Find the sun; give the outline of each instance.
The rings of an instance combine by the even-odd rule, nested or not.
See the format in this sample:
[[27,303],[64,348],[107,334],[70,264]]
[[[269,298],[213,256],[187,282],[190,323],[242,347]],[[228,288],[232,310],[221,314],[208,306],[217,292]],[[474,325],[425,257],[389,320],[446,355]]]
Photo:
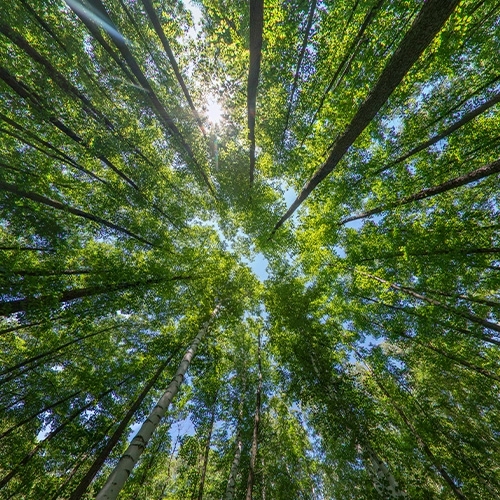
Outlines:
[[223,109],[221,105],[213,95],[208,97],[206,106],[207,112],[207,117],[210,124],[216,125],[220,123],[223,113]]

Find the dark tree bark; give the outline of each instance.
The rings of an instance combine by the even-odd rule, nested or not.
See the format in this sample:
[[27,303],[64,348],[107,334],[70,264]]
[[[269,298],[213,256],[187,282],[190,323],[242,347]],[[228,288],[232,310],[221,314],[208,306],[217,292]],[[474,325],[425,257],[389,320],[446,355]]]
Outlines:
[[489,164],[479,168],[473,171],[445,182],[436,186],[430,188],[426,188],[412,195],[407,196],[393,202],[388,203],[362,213],[342,219],[338,224],[341,225],[356,220],[362,219],[407,204],[434,196],[477,181],[494,174],[500,172],[500,159]]
[[135,239],[149,246],[154,246],[153,243],[124,228],[106,220],[100,217],[51,199],[31,191],[23,191],[16,185],[0,181],[0,190],[7,191],[20,197],[28,199],[54,208],[97,223],[97,224],[102,225]]
[[288,210],[274,227],[273,233],[290,217],[321,181],[327,177],[343,157],[349,148],[373,119],[408,72],[437,34],[441,29],[459,2],[459,0],[428,0],[423,6],[419,14],[384,69],[377,82],[345,130],[334,143],[331,153],[325,163],[320,167],[316,171]]
[[407,153],[399,157],[388,165],[370,174],[370,176],[376,176],[403,162],[412,156],[430,147],[448,136],[468,123],[481,114],[500,102],[500,93],[497,93],[480,106],[473,110],[467,113],[459,120],[454,123],[442,132],[425,141],[414,148]]

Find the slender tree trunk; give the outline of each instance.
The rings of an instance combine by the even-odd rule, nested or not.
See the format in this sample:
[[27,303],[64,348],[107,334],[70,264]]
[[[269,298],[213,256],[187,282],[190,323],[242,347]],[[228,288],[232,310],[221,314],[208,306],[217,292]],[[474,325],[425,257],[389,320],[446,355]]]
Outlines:
[[462,118],[440,133],[434,136],[428,140],[420,144],[405,154],[399,157],[388,165],[370,174],[370,177],[378,175],[388,170],[398,164],[403,162],[412,156],[430,147],[465,125],[495,105],[500,102],[500,93],[497,93],[483,104],[475,109],[465,114]]
[[236,441],[235,452],[230,471],[225,493],[225,500],[233,500],[235,491],[236,483],[236,478],[238,471],[241,457],[242,449],[242,445],[241,430],[242,429],[238,428],[235,441]]
[[[184,277],[179,276],[171,278],[152,278],[140,281],[119,283],[104,285],[99,285],[78,289],[68,290],[62,293],[55,303],[65,303],[74,300],[102,294],[126,290],[136,288],[141,286],[160,283],[174,280],[191,279],[191,277]],[[52,297],[46,296],[35,298],[27,298],[4,302],[0,302],[0,316],[5,316],[19,312],[27,311],[29,309],[43,307],[44,305],[53,303]]]
[[288,128],[289,120],[296,90],[297,90],[298,80],[300,75],[300,71],[302,63],[307,47],[313,22],[315,12],[317,3],[317,0],[312,0],[309,10],[307,22],[301,49],[297,63],[293,82],[291,92],[290,90],[289,102],[285,119],[285,124],[282,136],[282,142],[284,142],[286,132]]
[[[373,484],[375,489],[387,498],[406,498],[406,494],[400,489],[398,483],[392,473],[383,462],[370,444],[366,439],[362,439],[359,430],[355,433],[351,427],[346,425],[346,430],[352,433],[359,453],[364,462],[367,469],[371,474]],[[309,352],[312,367],[319,382],[322,383],[322,378],[316,363],[311,352]],[[330,384],[324,384],[327,388],[328,396],[333,403],[335,398]],[[354,422],[354,419],[350,419],[349,416],[343,415],[344,418],[349,425]]]
[[500,377],[491,372],[468,361],[462,358],[449,353],[435,346],[430,342],[421,342],[420,340],[405,333],[401,332],[400,335],[416,343],[445,357],[466,368],[482,375],[486,377],[500,382]]
[[421,294],[408,287],[401,286],[378,277],[369,273],[362,272],[360,273],[382,283],[387,285],[394,290],[401,291],[413,297],[426,302],[432,305],[440,307],[470,321],[485,327],[496,332],[500,333],[500,325],[483,319],[473,314],[455,310],[454,308],[450,307],[443,303],[434,299]]
[[[17,369],[27,365],[39,359],[43,358],[61,350],[71,345],[86,339],[90,338],[99,334],[107,332],[116,328],[115,326],[114,326],[80,337],[72,340],[56,348],[44,352],[30,358],[26,359],[19,363],[0,372],[0,375],[4,375],[14,371]],[[5,381],[1,381],[2,384]]]
[[246,392],[246,378],[245,378],[240,396],[239,405],[239,410],[236,435],[235,438],[235,452],[228,479],[224,499],[227,500],[233,500],[236,484],[236,477],[238,472],[242,450],[242,428],[243,422],[244,400],[244,396]]
[[500,172],[500,159],[489,164],[479,168],[473,171],[445,182],[439,185],[430,188],[426,188],[414,194],[372,209],[365,212],[342,219],[339,223],[339,226],[352,221],[362,219],[377,214],[417,201],[425,199],[474,182],[494,174]]
[[45,406],[36,413],[27,417],[23,420],[17,423],[2,433],[0,435],[0,439],[2,439],[10,434],[16,430],[19,429],[25,424],[33,420],[38,416],[51,409],[61,404],[70,399],[75,397],[83,391],[78,390],[50,404]]
[[500,308],[500,302],[496,302],[491,300],[459,294],[449,293],[431,289],[428,291],[431,293],[450,298],[459,299],[469,302],[485,305],[494,308]]
[[258,359],[258,383],[256,395],[256,402],[254,420],[251,451],[249,469],[247,484],[246,500],[252,500],[252,495],[255,479],[256,459],[257,461],[258,441],[260,420],[261,402],[262,380],[261,351],[261,335],[259,330],[258,339],[258,349],[257,353]]
[[127,229],[92,214],[70,206],[60,202],[38,194],[31,191],[24,191],[16,185],[0,181],[0,189],[41,204],[49,206],[61,211],[69,213],[73,215],[87,219],[126,235],[143,243],[154,248],[155,245],[151,242],[135,234]]
[[360,446],[362,455],[364,452],[368,457],[368,461],[365,462],[370,470],[375,488],[384,499],[396,499],[407,498],[407,494],[400,489],[398,483],[386,465],[371,446],[367,443],[364,443],[364,446]]
[[500,248],[494,247],[490,247],[488,248],[470,248],[440,249],[427,251],[423,250],[416,252],[408,251],[410,252],[397,252],[390,254],[360,259],[355,263],[362,263],[371,261],[391,259],[405,256],[406,255],[417,257],[445,255],[463,255],[484,254],[486,255],[500,253]]
[[203,324],[198,334],[193,341],[190,347],[184,356],[173,379],[149,416],[145,421],[116,466],[108,478],[105,484],[97,496],[95,500],[109,500],[116,499],[121,490],[148,443],[151,437],[167,410],[172,400],[177,393],[184,379],[187,370],[195,354],[199,344],[206,334],[211,323],[219,309],[218,305],[212,313],[210,318]]
[[142,3],[158,37],[159,37],[176,77],[178,82],[181,87],[185,97],[188,102],[190,108],[202,134],[206,137],[206,132],[202,121],[196,109],[190,94],[171,48],[155,10],[151,0],[142,0]]
[[[371,8],[365,17],[356,35],[349,46],[335,72],[328,86],[322,96],[319,104],[309,124],[301,142],[300,147],[301,148],[308,136],[313,125],[322,109],[327,96],[332,90],[334,86],[337,87],[348,70],[351,63],[363,41],[365,32],[373,20],[385,0],[378,0],[376,4]],[[327,149],[331,149],[332,145]],[[346,23],[349,24],[350,20]]]
[[203,500],[203,495],[209,456],[211,441],[215,419],[216,413],[217,394],[216,396],[212,408],[209,426],[209,430],[205,446],[202,468],[199,490],[198,495],[198,500]]
[[264,0],[250,0],[250,60],[247,87],[247,116],[250,145],[250,186],[252,186],[254,178],[255,162],[255,132],[256,110],[256,102],[261,60],[262,37],[264,18]]
[[133,55],[128,46],[125,39],[120,32],[111,19],[104,5],[101,0],[89,0],[90,8],[84,7],[78,2],[74,0],[66,0],[70,6],[84,22],[87,26],[92,23],[83,20],[88,17],[89,12],[96,14],[108,27],[107,33],[111,38],[129,67],[138,83],[145,90],[154,111],[160,121],[178,142],[191,161],[202,176],[205,183],[213,195],[214,190],[206,173],[196,160],[190,145],[186,141],[170,115],[157,96]]
[[285,214],[277,223],[273,229],[273,233],[290,217],[321,181],[325,179],[340,161],[351,146],[376,115],[402,80],[406,74],[439,32],[459,2],[459,0],[429,0],[423,4],[422,9],[384,69],[378,80],[365,100],[345,130],[335,142],[328,158],[324,164],[317,169]]
[[[478,334],[470,330],[458,327],[436,319],[432,319],[434,323],[440,325],[467,336],[474,337],[485,342],[500,346],[500,340],[493,338],[482,333]],[[378,300],[363,296],[357,295],[356,297],[378,304],[382,305],[387,308],[403,312],[409,315],[421,318],[425,320],[429,320],[429,317],[418,313],[408,308],[395,306]]]

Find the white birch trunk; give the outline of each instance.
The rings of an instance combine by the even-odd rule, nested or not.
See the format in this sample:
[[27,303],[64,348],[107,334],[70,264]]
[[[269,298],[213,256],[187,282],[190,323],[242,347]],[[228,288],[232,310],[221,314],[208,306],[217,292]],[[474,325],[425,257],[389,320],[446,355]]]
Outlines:
[[108,478],[105,484],[96,497],[96,500],[111,500],[116,499],[154,432],[169,406],[173,398],[177,393],[184,379],[187,370],[195,354],[199,344],[205,335],[212,320],[220,309],[218,305],[213,312],[209,320],[205,322],[184,356],[173,379],[149,416],[144,422],[136,435],[130,443],[127,449],[114,469]]
[[242,442],[239,430],[236,440],[236,448],[234,458],[231,466],[230,473],[227,484],[225,496],[225,500],[233,500],[234,495],[235,491],[236,481],[236,477],[239,467],[240,460],[242,451]]

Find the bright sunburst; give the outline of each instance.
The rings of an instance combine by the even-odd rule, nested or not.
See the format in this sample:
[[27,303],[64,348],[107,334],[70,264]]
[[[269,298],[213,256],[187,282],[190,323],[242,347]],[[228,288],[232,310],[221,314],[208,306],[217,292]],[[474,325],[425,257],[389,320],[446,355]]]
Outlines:
[[222,118],[223,113],[223,109],[221,105],[214,96],[209,96],[206,107],[208,120],[211,124],[215,125],[219,124]]

